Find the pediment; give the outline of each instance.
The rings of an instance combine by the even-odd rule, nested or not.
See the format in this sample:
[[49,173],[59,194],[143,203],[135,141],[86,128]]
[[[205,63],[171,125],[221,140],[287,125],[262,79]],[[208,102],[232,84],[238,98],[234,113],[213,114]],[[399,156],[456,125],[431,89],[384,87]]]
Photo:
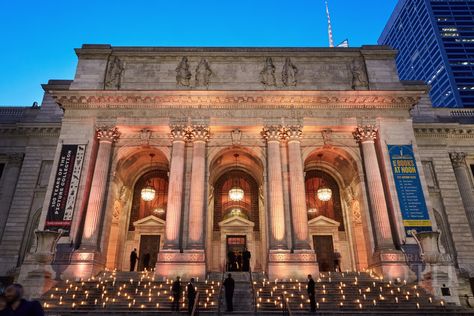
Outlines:
[[340,222],[334,220],[326,217],[322,215],[319,216],[313,219],[308,222],[308,226],[312,226],[323,227],[321,226],[328,227],[334,227],[338,228],[340,226]]
[[252,222],[240,216],[232,216],[218,223],[220,224],[217,224],[221,227],[254,227],[255,224]]
[[152,226],[154,227],[161,226],[165,226],[165,221],[153,215],[150,215],[133,223],[134,227],[148,227]]

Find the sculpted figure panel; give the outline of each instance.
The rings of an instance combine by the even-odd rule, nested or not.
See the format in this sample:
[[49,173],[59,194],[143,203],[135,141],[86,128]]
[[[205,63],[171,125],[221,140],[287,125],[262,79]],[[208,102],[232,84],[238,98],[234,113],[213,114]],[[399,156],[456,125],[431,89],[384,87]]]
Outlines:
[[110,90],[119,90],[121,86],[122,74],[124,70],[124,66],[122,61],[116,56],[112,56],[108,63],[106,74],[104,82],[104,88]]
[[359,62],[356,60],[354,60],[351,65],[352,83],[352,89],[355,90],[365,89],[368,88],[368,84],[366,72],[363,65]]
[[286,58],[282,73],[282,81],[285,86],[296,86],[297,84],[297,79],[298,69],[292,62],[290,58]]
[[265,65],[263,69],[260,74],[261,79],[261,83],[265,86],[276,86],[275,69],[272,58],[268,57],[266,60]]
[[202,58],[197,67],[195,77],[195,83],[196,87],[203,86],[207,87],[209,85],[210,79],[213,73],[206,59]]
[[190,85],[190,80],[192,76],[192,75],[189,69],[188,59],[187,57],[183,57],[176,69],[176,84],[179,86],[185,87],[189,87]]

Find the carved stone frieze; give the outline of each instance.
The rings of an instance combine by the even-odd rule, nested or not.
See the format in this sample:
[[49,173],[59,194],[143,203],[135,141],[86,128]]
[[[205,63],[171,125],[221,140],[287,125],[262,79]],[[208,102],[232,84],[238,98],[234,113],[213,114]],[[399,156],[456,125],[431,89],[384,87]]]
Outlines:
[[314,262],[316,258],[314,253],[296,253],[290,254],[292,253],[269,253],[269,262]]
[[158,261],[161,262],[169,262],[167,263],[174,262],[204,262],[205,260],[205,256],[204,252],[194,252],[184,253],[164,252],[160,252],[158,256]]

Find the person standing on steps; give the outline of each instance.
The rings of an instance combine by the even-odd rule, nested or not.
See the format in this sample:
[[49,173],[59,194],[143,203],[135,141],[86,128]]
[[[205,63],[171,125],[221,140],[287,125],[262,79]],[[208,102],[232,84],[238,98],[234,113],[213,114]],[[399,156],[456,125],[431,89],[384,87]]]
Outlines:
[[250,263],[251,255],[250,250],[249,252],[247,248],[245,248],[242,256],[243,258],[243,271],[245,272],[249,272],[250,270]]
[[234,271],[235,259],[235,255],[233,251],[231,250],[230,249],[227,256],[228,262],[228,271]]
[[340,264],[341,258],[341,254],[337,251],[339,250],[335,250],[334,255],[334,267],[336,272],[341,272],[341,268]]
[[179,313],[179,306],[181,287],[180,278],[181,277],[177,276],[175,281],[173,282],[172,287],[172,294],[173,298],[172,307],[172,311],[178,311]]
[[311,312],[315,312],[316,310],[315,291],[315,282],[312,277],[312,275],[308,275],[307,291],[310,302],[310,310]]
[[130,255],[130,270],[132,273],[135,269],[135,267],[138,257],[136,248],[134,248]]
[[196,291],[194,283],[194,278],[191,278],[190,281],[187,286],[187,290],[188,308],[188,313],[191,314],[194,306],[196,295]]
[[227,278],[224,282],[223,284],[225,289],[225,293],[227,310],[229,312],[233,312],[233,297],[235,285],[235,282],[233,278],[232,277],[231,273],[229,273]]

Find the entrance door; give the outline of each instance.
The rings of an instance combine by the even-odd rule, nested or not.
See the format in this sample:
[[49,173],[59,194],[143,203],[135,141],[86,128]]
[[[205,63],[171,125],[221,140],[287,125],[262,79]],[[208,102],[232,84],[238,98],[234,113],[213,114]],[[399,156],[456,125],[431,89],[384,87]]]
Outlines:
[[313,236],[313,241],[314,247],[317,257],[319,267],[319,271],[322,272],[334,271],[334,251],[333,240],[331,235],[322,235],[318,236]]
[[246,236],[245,235],[241,236],[227,236],[227,271],[243,271],[242,266],[242,256],[243,252],[246,247]]
[[140,235],[140,246],[138,270],[142,271],[146,268],[149,270],[155,268],[156,263],[160,245],[160,235]]

